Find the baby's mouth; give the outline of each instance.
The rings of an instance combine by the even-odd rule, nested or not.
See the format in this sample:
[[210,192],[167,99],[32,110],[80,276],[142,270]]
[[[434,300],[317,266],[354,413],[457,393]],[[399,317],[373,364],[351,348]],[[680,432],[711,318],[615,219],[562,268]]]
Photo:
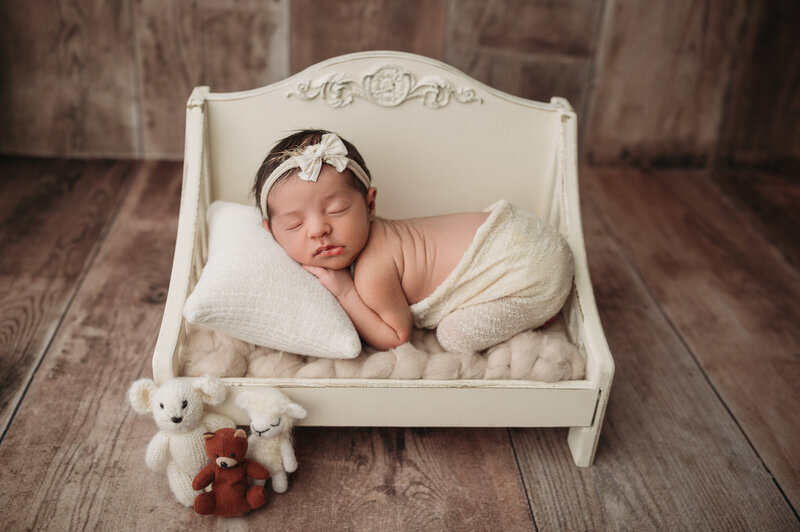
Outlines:
[[315,256],[336,256],[341,255],[344,251],[344,246],[328,245],[321,246],[315,251]]

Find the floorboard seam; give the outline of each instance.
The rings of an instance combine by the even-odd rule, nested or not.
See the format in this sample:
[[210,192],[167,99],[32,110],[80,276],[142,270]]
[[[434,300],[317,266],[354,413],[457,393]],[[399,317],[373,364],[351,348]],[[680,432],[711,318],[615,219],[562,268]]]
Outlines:
[[133,87],[135,93],[133,97],[133,113],[135,144],[135,153],[140,157],[144,157],[144,129],[142,116],[144,112],[144,107],[142,93],[142,68],[140,64],[140,57],[137,42],[137,19],[133,2],[128,2],[128,13],[131,21],[130,36],[131,51],[133,59],[132,63],[134,74],[134,80]]
[[742,426],[723,398],[705,370],[695,353],[673,321],[666,312],[658,299],[653,292],[642,274],[631,259],[628,249],[622,244],[606,218],[601,208],[592,199],[585,200],[590,202],[611,239],[620,250],[620,254],[629,268],[655,306],[659,313],[666,322],[670,330],[674,333],[697,367],[704,379],[711,389],[765,470],[769,475],[795,516],[800,520],[800,516],[777,481],[774,475],[758,451]]
[[533,510],[533,507],[522,470],[512,434],[510,428],[506,428],[507,434],[514,458],[520,480],[526,500],[529,512],[530,519],[534,526],[535,531],[538,532],[539,530]]
[[[0,445],[3,442],[24,400],[31,385],[43,362],[50,350],[54,340],[57,336],[62,324],[83,284],[86,277],[91,270],[100,251],[105,244],[109,233],[115,224],[119,214],[127,198],[135,178],[128,178],[128,183],[124,186],[116,205],[103,231],[89,256],[86,265],[76,281],[74,288],[58,320],[54,329],[22,390],[5,427],[0,435]],[[124,172],[129,174],[134,172],[134,168],[141,165],[131,161],[126,164]]]

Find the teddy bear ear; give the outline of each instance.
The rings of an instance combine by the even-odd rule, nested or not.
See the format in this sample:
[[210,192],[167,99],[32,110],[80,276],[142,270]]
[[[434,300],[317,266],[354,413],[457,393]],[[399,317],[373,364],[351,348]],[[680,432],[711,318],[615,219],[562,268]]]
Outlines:
[[220,379],[206,375],[205,376],[195,379],[193,383],[193,388],[200,394],[203,401],[213,406],[216,406],[224,401],[227,391],[224,385]]
[[237,429],[234,434],[234,437],[237,438],[247,438],[246,432],[242,429]]
[[149,412],[151,407],[151,401],[153,394],[157,391],[157,387],[152,379],[140,379],[132,383],[128,393],[128,399],[133,409],[140,414],[145,414]]
[[307,411],[302,407],[296,403],[291,402],[286,405],[285,412],[295,419],[304,419],[307,415]]
[[203,439],[206,440],[213,438],[215,435],[215,433],[211,432],[207,432],[203,434]]
[[249,402],[253,393],[246,391],[239,394],[236,398],[235,403],[238,407],[246,410],[249,405]]

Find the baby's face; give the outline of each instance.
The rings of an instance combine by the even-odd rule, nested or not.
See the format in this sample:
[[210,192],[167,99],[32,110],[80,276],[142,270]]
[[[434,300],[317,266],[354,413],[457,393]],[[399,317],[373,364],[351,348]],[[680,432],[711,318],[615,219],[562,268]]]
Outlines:
[[346,269],[364,248],[368,240],[371,222],[373,218],[376,192],[374,188],[369,189],[366,202],[361,194],[353,186],[349,175],[341,174],[328,164],[324,164],[316,182],[308,182],[293,176],[277,184],[270,190],[267,200],[270,212],[272,235],[290,257],[301,264],[319,266],[331,269]]

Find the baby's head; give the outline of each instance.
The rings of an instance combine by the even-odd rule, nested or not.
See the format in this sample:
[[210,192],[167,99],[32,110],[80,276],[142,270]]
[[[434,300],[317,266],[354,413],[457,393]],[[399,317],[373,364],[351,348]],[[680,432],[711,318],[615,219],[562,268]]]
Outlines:
[[269,152],[257,174],[253,191],[264,221],[264,226],[291,257],[299,263],[335,269],[347,268],[354,261],[367,243],[371,222],[374,218],[376,190],[371,185],[371,177],[362,157],[352,144],[332,133],[322,130],[303,130],[284,138]]

